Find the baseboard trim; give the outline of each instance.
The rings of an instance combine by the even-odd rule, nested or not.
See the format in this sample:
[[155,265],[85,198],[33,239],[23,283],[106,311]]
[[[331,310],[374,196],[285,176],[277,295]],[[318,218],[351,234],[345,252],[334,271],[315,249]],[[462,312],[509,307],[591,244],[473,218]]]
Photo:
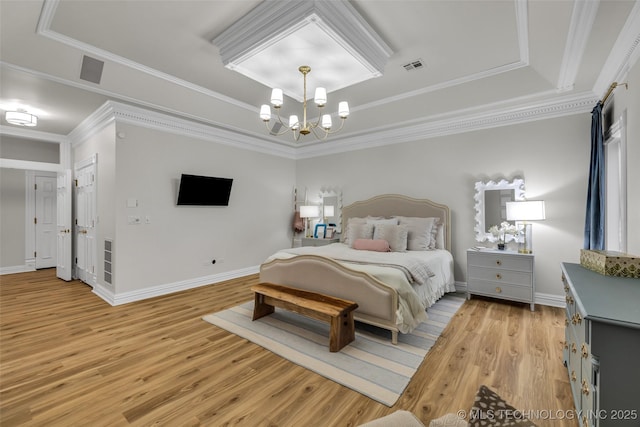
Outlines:
[[548,306],[564,308],[566,307],[565,295],[560,295],[544,293],[535,293],[535,297],[534,299],[536,304],[544,305]]
[[171,283],[164,284],[142,289],[118,294],[113,292],[101,285],[95,285],[93,292],[108,303],[113,306],[121,305],[186,290],[217,283],[245,276],[259,273],[259,265],[217,274]]
[[26,264],[28,265],[23,265],[4,267],[0,267],[0,275],[11,274],[22,273],[27,272],[31,272],[36,270],[34,266],[30,265]]
[[[564,308],[566,305],[566,303],[564,295],[560,295],[544,293],[536,292],[534,296],[534,300],[535,304],[556,307]],[[467,282],[455,282],[456,291],[461,292],[467,292]]]

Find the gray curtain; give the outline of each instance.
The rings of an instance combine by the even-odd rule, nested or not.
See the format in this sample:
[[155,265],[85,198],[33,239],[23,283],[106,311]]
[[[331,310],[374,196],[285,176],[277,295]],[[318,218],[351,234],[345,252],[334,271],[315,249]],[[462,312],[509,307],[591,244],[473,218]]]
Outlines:
[[584,237],[584,249],[604,250],[605,207],[604,168],[604,143],[602,123],[602,103],[599,101],[592,111],[591,144],[591,157],[587,199],[586,214]]

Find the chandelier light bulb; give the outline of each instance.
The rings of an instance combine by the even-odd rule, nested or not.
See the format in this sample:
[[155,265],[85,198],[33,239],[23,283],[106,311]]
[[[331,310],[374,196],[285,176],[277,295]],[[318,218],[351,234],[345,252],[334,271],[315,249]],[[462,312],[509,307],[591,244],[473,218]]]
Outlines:
[[332,124],[332,120],[330,115],[328,114],[326,114],[322,116],[322,120],[321,124],[322,128],[327,129],[327,130],[331,128]]
[[300,125],[297,115],[291,115],[289,119],[289,128],[293,130],[299,129]]
[[269,121],[271,118],[271,113],[269,105],[265,104],[264,103],[261,107],[260,112],[260,118],[264,121]]
[[315,91],[315,95],[314,100],[316,104],[320,107],[324,106],[326,104],[327,100],[327,96],[326,89],[321,87],[317,87]]
[[349,109],[348,102],[344,101],[340,102],[339,103],[338,110],[338,114],[340,118],[345,118],[349,116]]
[[271,104],[276,108],[278,108],[283,105],[283,93],[282,89],[274,88],[272,91],[271,100]]

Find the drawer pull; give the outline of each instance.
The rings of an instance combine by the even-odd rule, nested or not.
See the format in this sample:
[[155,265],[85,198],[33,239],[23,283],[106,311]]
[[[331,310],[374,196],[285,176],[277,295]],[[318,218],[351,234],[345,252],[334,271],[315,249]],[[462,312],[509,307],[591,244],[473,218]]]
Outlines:
[[495,290],[496,293],[501,293],[502,291],[503,290],[499,287],[496,287]]
[[587,359],[589,355],[588,348],[586,344],[587,343],[583,343],[581,347],[582,357],[585,359]]
[[567,304],[572,305],[574,304],[574,299],[570,296],[566,296],[566,298],[565,299]]
[[572,322],[574,325],[579,324],[581,324],[582,320],[581,314],[577,313],[575,314],[574,314],[572,318]]
[[496,265],[500,266],[501,264],[502,266],[502,261],[500,260],[496,260]]
[[496,279],[502,279],[502,275],[498,273],[497,275],[496,273]]
[[569,324],[569,319],[567,318],[565,318],[565,326],[566,328]]
[[564,349],[568,349],[569,347],[567,341],[565,341],[567,340],[563,341],[563,347]]
[[573,369],[571,372],[571,381],[575,382],[576,380],[577,382],[577,377],[575,372]]
[[577,345],[574,343],[572,343],[571,346],[571,352],[573,353],[577,353]]
[[569,288],[568,285],[566,285],[565,284],[564,289],[567,294],[569,292]]
[[582,393],[587,396],[588,396],[590,391],[589,390],[589,386],[587,381],[585,380],[587,379],[582,379]]

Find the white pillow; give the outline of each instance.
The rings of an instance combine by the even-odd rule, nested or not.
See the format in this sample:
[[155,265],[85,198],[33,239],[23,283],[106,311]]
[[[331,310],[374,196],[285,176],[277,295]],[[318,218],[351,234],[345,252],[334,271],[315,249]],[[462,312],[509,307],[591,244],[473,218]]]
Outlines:
[[366,223],[368,224],[372,224],[376,225],[381,224],[385,224],[398,225],[398,219],[396,218],[391,218],[387,219],[383,218],[367,217],[366,219]]
[[423,251],[436,249],[437,245],[436,239],[438,228],[439,218],[431,217],[427,218],[415,217],[397,217],[400,225],[406,225],[408,232],[408,241],[407,248],[411,251]]
[[373,235],[373,239],[379,239],[386,240],[389,244],[392,252],[406,252],[407,248],[407,234],[408,234],[406,226],[402,225],[388,224],[376,224]]
[[349,247],[353,247],[355,241],[359,239],[372,239],[374,231],[374,224],[358,223],[352,223],[348,225],[348,227],[345,242]]
[[437,227],[436,242],[436,249],[446,249],[445,241],[444,228],[444,224],[440,223]]

